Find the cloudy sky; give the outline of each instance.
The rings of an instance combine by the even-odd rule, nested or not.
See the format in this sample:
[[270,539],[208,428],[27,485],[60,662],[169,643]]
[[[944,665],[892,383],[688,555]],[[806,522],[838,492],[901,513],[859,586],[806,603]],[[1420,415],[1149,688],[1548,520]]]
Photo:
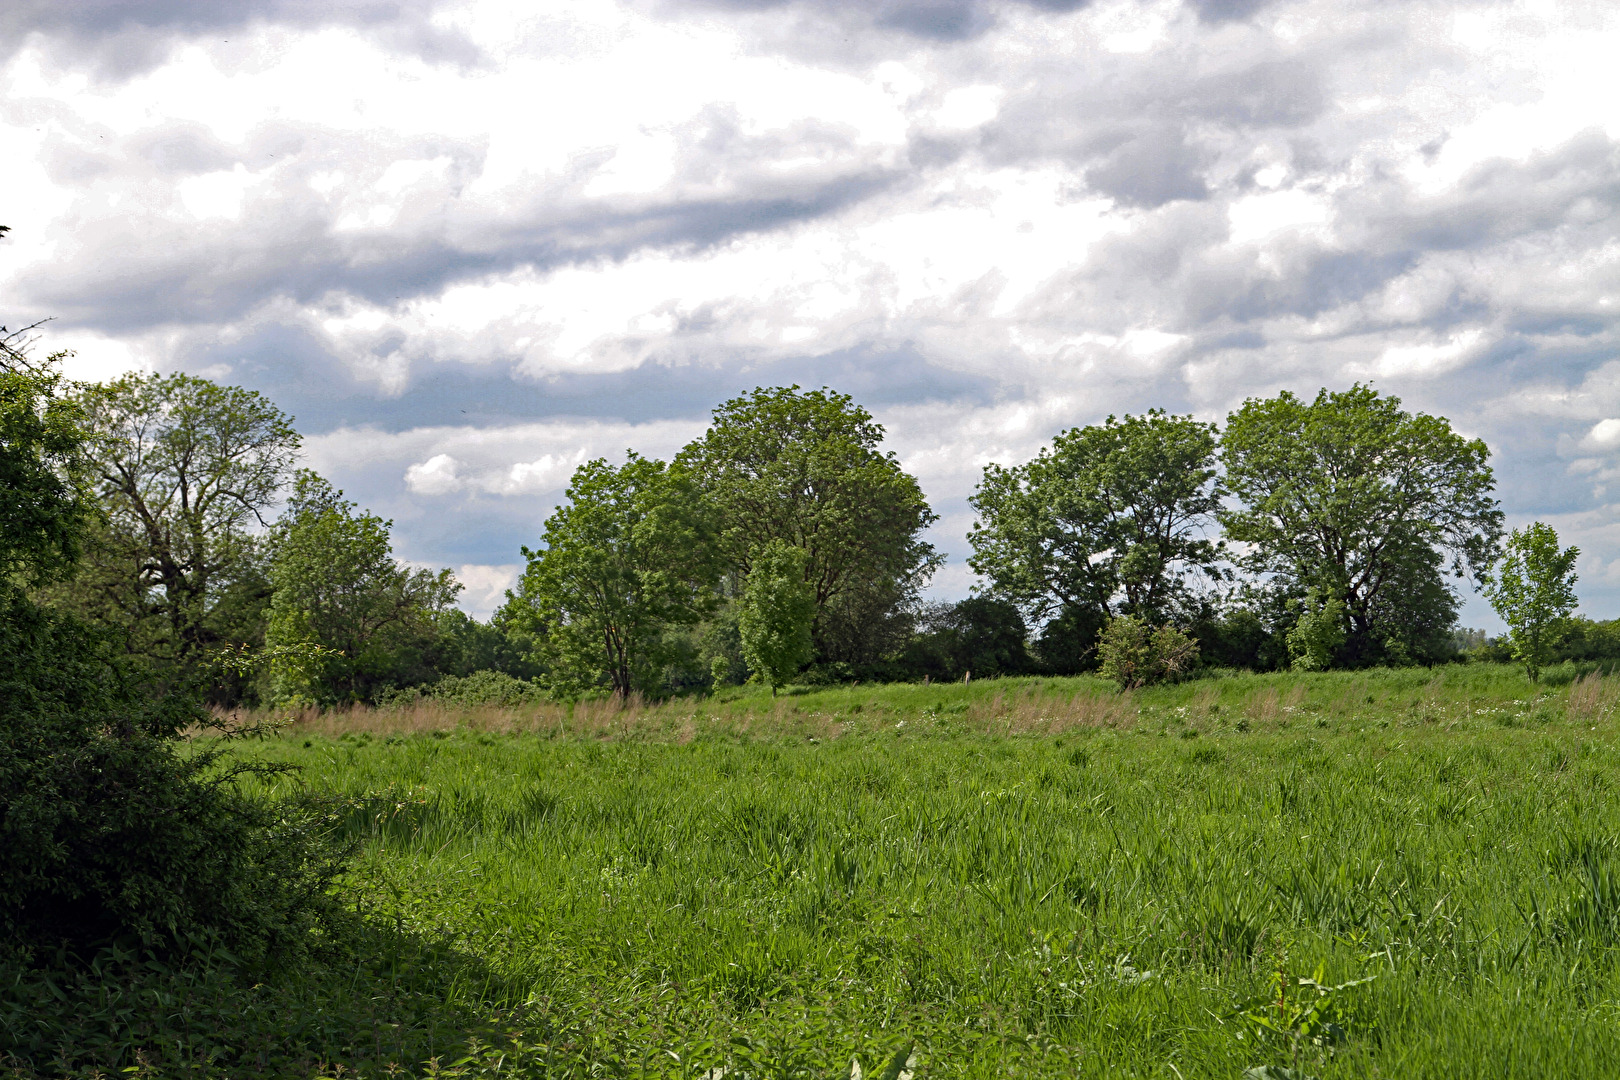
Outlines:
[[[701,431],[712,404],[757,384],[831,385],[870,407],[942,516],[934,539],[952,557],[935,588],[945,598],[966,593],[967,501],[985,461],[1022,461],[1057,430],[1156,405],[1217,420],[1249,396],[1367,381],[1490,442],[1510,524],[1546,519],[1583,548],[1581,595],[1587,613],[1620,617],[1620,5],[1546,3],[1211,0],[546,0],[545,4],[403,0],[10,0],[0,12],[0,220],[14,228],[0,247],[7,324],[54,317],[40,347],[76,349],[73,373],[97,379],[131,368],[186,371],[263,390],[298,419],[310,463],[396,525],[396,549],[409,560],[459,569],[469,610],[490,610],[577,462],[630,447],[663,457]],[[1464,621],[1494,625],[1476,598]]]

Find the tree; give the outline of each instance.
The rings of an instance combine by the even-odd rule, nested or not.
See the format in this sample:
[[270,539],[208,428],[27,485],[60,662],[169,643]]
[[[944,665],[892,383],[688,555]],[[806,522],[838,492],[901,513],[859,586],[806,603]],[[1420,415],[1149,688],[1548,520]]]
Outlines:
[[394,559],[390,539],[391,522],[360,511],[319,475],[305,469],[297,474],[292,496],[271,534],[270,580],[274,591],[266,640],[271,647],[313,642],[330,650],[317,664],[282,665],[272,672],[274,698],[281,701],[307,700],[326,704],[370,700],[387,687],[431,680],[437,673],[429,662],[441,618],[447,613],[460,590],[450,570],[409,570]]
[[1531,681],[1539,681],[1540,672],[1553,658],[1566,633],[1568,621],[1577,603],[1573,587],[1577,579],[1574,567],[1580,552],[1575,546],[1560,550],[1555,529],[1540,522],[1509,534],[1502,561],[1484,587],[1488,599],[1508,627],[1513,658],[1523,664]]
[[1455,619],[1455,592],[1444,575],[1479,577],[1494,561],[1502,526],[1486,444],[1456,435],[1445,418],[1401,411],[1399,400],[1359,384],[1339,394],[1324,390],[1309,404],[1286,392],[1269,399],[1251,399],[1229,417],[1220,445],[1226,485],[1243,505],[1217,512],[1229,539],[1249,546],[1243,563],[1254,572],[1280,575],[1295,598],[1313,587],[1343,605],[1348,633],[1335,662],[1361,665],[1385,661],[1439,659]]
[[603,685],[619,696],[656,691],[670,645],[666,629],[694,625],[713,608],[713,589],[720,573],[711,511],[686,469],[629,453],[627,463],[617,468],[600,459],[581,465],[574,473],[563,504],[546,522],[541,550],[522,549],[529,565],[499,618],[506,624],[537,637],[551,686],[568,694]]
[[951,604],[924,606],[918,617],[918,632],[903,654],[910,677],[925,675],[950,682],[968,676],[979,678],[1021,674],[1031,667],[1026,645],[1027,629],[1018,606],[995,596],[976,596]]
[[268,601],[258,529],[288,479],[300,442],[290,418],[259,393],[182,374],[166,376],[137,374],[81,390],[75,401],[88,422],[90,474],[103,515],[88,547],[85,566],[71,586],[53,598],[101,622],[124,627],[134,649],[162,662],[190,666],[209,648],[231,640],[218,624],[243,621],[239,608]]
[[1337,596],[1323,596],[1318,588],[1311,587],[1304,599],[1293,602],[1299,617],[1286,638],[1292,669],[1302,671],[1320,671],[1330,667],[1334,657],[1346,638],[1344,623],[1344,605]]
[[1221,500],[1214,467],[1215,429],[1212,425],[1154,410],[1142,417],[1107,418],[1106,423],[1062,432],[1030,462],[1021,466],[987,465],[971,504],[979,515],[968,538],[974,550],[969,566],[991,580],[996,591],[1022,604],[1033,617],[1044,619],[1061,610],[1077,621],[1080,612],[1096,612],[1096,624],[1118,612],[1158,623],[1182,613],[1189,574],[1215,572],[1221,549],[1203,534]]
[[86,462],[81,412],[76,403],[62,396],[58,366],[66,354],[56,353],[40,366],[26,357],[27,332],[7,333],[0,327],[0,491],[7,493],[0,503],[0,581],[20,578],[36,585],[62,577],[80,556],[84,534],[94,516],[94,504],[80,483]]
[[801,549],[774,539],[752,555],[750,571],[741,597],[737,621],[744,659],[756,678],[770,686],[772,695],[807,663],[813,654],[811,626],[815,611],[815,594],[805,578],[806,553]]
[[826,390],[804,392],[796,386],[758,389],[717,406],[708,432],[681,452],[678,461],[690,471],[715,508],[719,524],[718,548],[726,566],[746,578],[755,554],[777,539],[806,552],[805,576],[817,605],[813,634],[820,659],[854,663],[871,653],[870,631],[881,631],[894,612],[908,603],[942,559],[921,535],[936,519],[915,479],[904,471],[893,454],[879,451],[884,429],[849,397]]

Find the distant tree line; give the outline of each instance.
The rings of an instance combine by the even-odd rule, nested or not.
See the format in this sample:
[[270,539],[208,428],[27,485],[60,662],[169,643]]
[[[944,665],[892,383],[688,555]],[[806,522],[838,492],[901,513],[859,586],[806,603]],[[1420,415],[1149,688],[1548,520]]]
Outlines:
[[[974,496],[970,565],[984,581],[980,594],[953,604],[923,602],[922,590],[943,559],[925,536],[937,519],[917,482],[883,446],[884,429],[850,397],[826,389],[760,388],[717,406],[708,430],[667,463],[635,454],[580,465],[502,607],[487,624],[458,611],[453,574],[405,567],[392,553],[389,522],[361,509],[314,472],[296,469],[300,441],[291,419],[260,394],[187,375],[132,375],[68,395],[87,429],[82,482],[94,496],[76,572],[35,587],[41,601],[118,632],[132,655],[158,677],[182,678],[221,649],[281,651],[283,658],[215,684],[216,704],[381,702],[415,694],[507,700],[600,693],[658,696],[738,684],[970,678],[1099,670],[1129,686],[1202,668],[1317,669],[1451,662],[1464,653],[1518,660],[1534,672],[1566,656],[1620,657],[1620,629],[1571,618],[1574,549],[1562,550],[1546,525],[1506,539],[1485,444],[1362,384],[1305,400],[1288,393],[1247,401],[1220,426],[1156,410],[1062,432],[1026,464],[987,464]],[[1498,643],[1467,640],[1456,628],[1461,587],[1484,588],[1515,630]]]

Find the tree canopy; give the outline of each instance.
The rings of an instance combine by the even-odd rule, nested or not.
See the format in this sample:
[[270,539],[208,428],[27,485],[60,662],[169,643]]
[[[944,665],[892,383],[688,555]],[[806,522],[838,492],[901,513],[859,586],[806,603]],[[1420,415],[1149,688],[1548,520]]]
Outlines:
[[1286,392],[1270,399],[1251,399],[1229,416],[1220,446],[1226,486],[1240,503],[1217,512],[1229,539],[1247,545],[1243,563],[1251,571],[1281,575],[1300,596],[1312,586],[1342,604],[1348,625],[1339,661],[1355,665],[1432,657],[1455,620],[1455,593],[1444,575],[1479,577],[1494,562],[1502,529],[1502,513],[1492,495],[1494,480],[1485,443],[1456,435],[1445,418],[1401,411],[1400,400],[1359,384],[1344,392],[1323,391],[1308,403]]
[[[915,479],[902,468],[893,453],[879,450],[885,430],[849,397],[826,389],[803,392],[795,386],[757,389],[717,406],[708,432],[683,450],[677,461],[689,469],[714,508],[719,526],[718,549],[725,566],[746,578],[756,553],[777,539],[806,552],[804,575],[813,590],[817,614],[814,632],[819,654],[836,660],[859,651],[860,643],[846,640],[875,625],[912,595],[942,559],[922,534],[936,519]],[[842,605],[860,610],[857,619],[838,619],[832,611]]]
[[656,690],[669,653],[668,628],[695,624],[712,609],[719,570],[712,511],[686,469],[630,453],[624,465],[616,467],[599,458],[576,469],[562,505],[546,520],[542,549],[521,549],[529,564],[501,615],[502,620],[537,637],[552,687],[567,694],[604,686],[619,695]]
[[996,593],[1017,601],[1039,619],[1061,610],[1132,614],[1158,624],[1183,607],[1189,574],[1199,570],[1214,573],[1221,549],[1204,534],[1221,499],[1214,466],[1215,430],[1213,425],[1155,411],[1061,433],[1028,464],[1006,467],[989,463],[971,503],[978,515],[969,537],[973,550],[968,565],[989,580]]
[[89,476],[102,517],[87,546],[86,565],[63,600],[88,616],[127,628],[135,648],[157,659],[186,664],[211,646],[230,640],[216,625],[223,610],[243,587],[265,601],[261,536],[269,514],[290,476],[301,441],[289,417],[258,392],[186,375],[131,375],[103,384],[83,387],[74,398],[88,425]]

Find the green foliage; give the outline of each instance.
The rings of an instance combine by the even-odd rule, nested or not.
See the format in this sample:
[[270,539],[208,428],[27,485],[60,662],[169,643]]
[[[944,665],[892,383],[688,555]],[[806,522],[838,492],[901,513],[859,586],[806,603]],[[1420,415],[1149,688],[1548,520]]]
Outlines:
[[1197,642],[1175,627],[1165,624],[1156,629],[1143,620],[1131,615],[1120,615],[1109,621],[1098,644],[1099,674],[1114,681],[1121,690],[1132,690],[1143,686],[1174,679],[1189,672],[1198,659]]
[[[442,704],[469,707],[512,707],[537,704],[548,699],[544,688],[536,683],[515,677],[504,672],[485,669],[463,676],[446,676],[430,686],[421,689],[419,696]],[[414,700],[418,695],[412,694],[405,700]]]
[[971,597],[957,603],[926,606],[919,615],[917,632],[902,658],[908,677],[928,676],[935,680],[956,681],[965,677],[984,678],[1021,674],[1033,666],[1026,646],[1027,628],[1016,604],[996,597]]
[[1486,585],[1485,593],[1499,616],[1508,624],[1512,655],[1525,669],[1532,681],[1538,680],[1541,671],[1552,659],[1567,630],[1567,621],[1575,607],[1575,564],[1580,552],[1575,546],[1560,550],[1555,529],[1538,521],[1524,529],[1515,529],[1508,537],[1503,558]]
[[526,681],[541,678],[546,671],[536,655],[537,643],[530,635],[503,623],[498,619],[485,623],[458,609],[450,608],[439,613],[435,619],[435,640],[436,668],[449,675],[467,676],[483,670],[495,670]]
[[1011,467],[989,464],[971,503],[979,516],[969,536],[974,552],[968,564],[991,581],[998,592],[1021,603],[1039,617],[1057,610],[1092,610],[1105,614],[1126,613],[1158,623],[1186,607],[1187,576],[1198,569],[1213,575],[1220,548],[1204,537],[1204,527],[1221,502],[1214,466],[1215,432],[1214,426],[1152,410],[1149,414],[1063,432],[1029,464]]
[[566,695],[603,687],[620,696],[659,692],[670,651],[667,629],[697,624],[713,607],[718,572],[712,512],[683,465],[671,466],[630,453],[625,465],[615,468],[600,458],[577,468],[562,506],[546,521],[542,550],[522,549],[529,565],[499,618],[514,628],[535,635],[548,668],[547,683]]
[[1286,637],[1292,668],[1299,671],[1320,671],[1329,668],[1346,639],[1344,604],[1339,597],[1331,595],[1324,596],[1322,590],[1312,586],[1302,600],[1292,602],[1298,613],[1297,621]]
[[849,663],[867,662],[895,643],[882,633],[938,565],[941,557],[921,535],[936,519],[915,479],[903,470],[893,454],[879,451],[884,429],[847,396],[824,390],[802,392],[796,387],[758,388],[715,408],[710,430],[682,451],[678,461],[689,468],[719,515],[719,551],[726,567],[747,576],[754,554],[776,539],[808,552],[807,573],[817,608],[814,635],[819,659]]
[[273,666],[273,698],[282,703],[309,701],[325,704],[371,701],[386,687],[417,683],[433,677],[428,655],[439,633],[436,621],[448,610],[460,588],[449,571],[409,570],[394,559],[389,537],[391,523],[368,513],[356,513],[355,506],[312,471],[298,473],[293,493],[272,534],[270,579],[274,588],[266,641],[271,646],[314,642],[330,650],[318,665]]
[[[1565,622],[1565,632],[1558,653],[1558,659],[1577,661],[1620,660],[1620,619],[1596,621],[1579,616],[1572,616]],[[1510,655],[1503,655],[1502,660],[1512,659]]]
[[16,334],[0,337],[0,488],[9,494],[0,504],[0,579],[22,578],[36,585],[64,575],[77,559],[85,530],[94,513],[94,506],[76,482],[84,467],[83,440],[79,427],[80,415],[76,404],[60,395],[61,378],[55,369],[63,354],[51,357],[44,365],[32,365],[18,348],[26,342]]
[[815,588],[805,579],[809,561],[804,550],[774,539],[750,556],[750,570],[738,605],[737,624],[743,657],[755,677],[770,687],[773,694],[810,660],[813,653],[811,628],[815,613]]
[[[109,647],[106,633],[90,629],[68,614],[39,607],[12,581],[0,581],[0,950],[11,965],[43,962],[58,945],[76,951],[128,935],[161,950],[203,940],[221,946],[249,965],[303,951],[313,928],[330,912],[325,890],[339,865],[316,821],[292,808],[241,794],[236,781],[282,771],[279,766],[232,764],[216,748],[180,754],[174,744],[186,728],[221,726],[188,695],[154,690]],[[64,488],[29,480],[27,463],[48,467],[74,458],[72,412],[56,408],[56,382],[47,368],[27,382],[3,382],[11,412],[1,461],[25,482],[0,488],[0,520],[27,524],[5,547],[15,578],[38,580],[62,569],[84,520],[81,503]],[[47,428],[27,423],[30,412]]]
[[97,527],[88,533],[84,560],[75,579],[48,594],[51,602],[124,632],[130,648],[168,670],[193,668],[207,650],[251,639],[267,596],[262,568],[263,553],[256,531],[287,480],[301,440],[288,417],[259,393],[183,374],[165,376],[132,374],[109,383],[78,388],[73,401],[88,428],[89,474],[102,515]]
[[1297,597],[1313,586],[1343,603],[1349,633],[1339,661],[1354,666],[1389,660],[1439,659],[1434,652],[1448,653],[1456,600],[1444,574],[1482,573],[1494,561],[1502,525],[1485,443],[1456,436],[1444,418],[1401,412],[1399,400],[1359,385],[1339,394],[1323,391],[1309,404],[1286,392],[1272,399],[1251,399],[1229,417],[1220,445],[1226,485],[1244,505],[1217,513],[1230,539],[1251,545],[1244,563],[1252,572],[1283,574]]
[[1033,653],[1040,670],[1057,675],[1073,675],[1096,668],[1097,644],[1108,621],[1107,614],[1095,608],[1064,607],[1054,618],[1047,621],[1033,643]]

